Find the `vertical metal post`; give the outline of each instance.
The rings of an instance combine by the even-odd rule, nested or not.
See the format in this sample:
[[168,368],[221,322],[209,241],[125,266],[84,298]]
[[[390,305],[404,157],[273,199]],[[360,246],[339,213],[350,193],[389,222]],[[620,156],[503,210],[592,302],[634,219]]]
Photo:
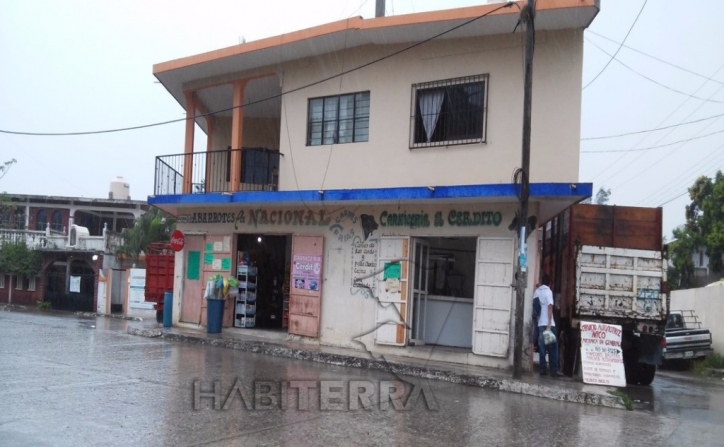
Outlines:
[[525,25],[526,32],[525,49],[524,82],[523,124],[522,147],[522,166],[520,207],[518,215],[519,245],[519,251],[516,280],[515,332],[513,378],[520,378],[522,374],[524,335],[524,318],[525,296],[527,282],[526,249],[528,210],[529,175],[531,132],[532,80],[533,58],[535,40],[534,19],[535,13],[533,0],[528,0],[526,5],[521,9],[521,23]]
[[384,17],[385,15],[385,0],[376,0],[375,18],[376,17]]

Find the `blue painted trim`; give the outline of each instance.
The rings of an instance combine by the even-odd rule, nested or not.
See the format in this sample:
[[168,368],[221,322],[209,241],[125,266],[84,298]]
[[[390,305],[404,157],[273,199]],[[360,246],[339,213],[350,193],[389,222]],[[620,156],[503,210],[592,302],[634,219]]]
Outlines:
[[[152,205],[202,205],[246,203],[312,203],[326,201],[364,201],[371,202],[413,200],[434,200],[495,197],[515,197],[515,191],[512,184],[491,184],[483,185],[438,186],[431,190],[427,187],[408,187],[332,190],[327,190],[322,194],[318,191],[311,190],[295,191],[249,191],[230,193],[185,194],[150,196],[147,202]],[[531,183],[530,188],[530,197],[589,197],[592,193],[592,183]]]

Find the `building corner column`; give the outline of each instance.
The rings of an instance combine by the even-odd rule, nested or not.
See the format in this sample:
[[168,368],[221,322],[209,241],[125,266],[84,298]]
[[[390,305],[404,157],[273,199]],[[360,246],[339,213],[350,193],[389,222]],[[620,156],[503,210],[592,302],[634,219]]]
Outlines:
[[196,96],[194,91],[184,92],[186,101],[186,112],[185,129],[184,152],[185,154],[184,161],[182,187],[182,191],[184,194],[188,194],[192,192],[192,180],[193,168],[192,170],[194,143],[195,120],[196,110]]
[[241,186],[242,151],[243,117],[243,110],[244,90],[248,80],[240,80],[233,83],[233,105],[232,118],[231,141],[231,148],[232,150],[230,160],[231,164],[230,175],[230,191],[239,191]]

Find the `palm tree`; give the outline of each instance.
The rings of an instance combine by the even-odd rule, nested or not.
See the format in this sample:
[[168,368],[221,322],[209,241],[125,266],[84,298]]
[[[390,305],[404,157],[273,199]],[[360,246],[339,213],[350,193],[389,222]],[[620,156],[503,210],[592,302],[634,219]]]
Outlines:
[[176,219],[157,208],[152,207],[144,214],[136,219],[133,227],[124,230],[121,235],[122,243],[116,248],[116,256],[130,258],[136,261],[139,259],[140,254],[144,252],[148,244],[156,242],[164,242],[169,240],[171,232],[175,229]]

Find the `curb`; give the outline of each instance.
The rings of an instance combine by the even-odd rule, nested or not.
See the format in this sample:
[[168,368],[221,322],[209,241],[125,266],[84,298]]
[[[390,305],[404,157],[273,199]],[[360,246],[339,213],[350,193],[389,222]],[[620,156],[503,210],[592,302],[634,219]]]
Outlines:
[[119,319],[127,320],[132,321],[143,321],[143,319],[139,317],[134,317],[122,315],[106,314],[98,313],[84,312],[75,312],[75,315],[83,317],[101,317]]
[[412,366],[385,361],[383,357],[368,359],[351,356],[314,351],[308,351],[260,342],[242,341],[223,339],[208,339],[201,336],[191,336],[154,329],[127,327],[127,334],[151,338],[160,338],[171,341],[212,346],[291,359],[305,360],[328,364],[377,370],[415,377],[520,394],[568,402],[626,410],[623,400],[619,397],[606,394],[597,394],[581,391],[522,382],[510,379],[502,379],[486,377],[482,375],[457,373],[433,368]]
[[2,304],[4,305],[0,306],[0,311],[25,310],[27,310],[26,306],[11,304]]

